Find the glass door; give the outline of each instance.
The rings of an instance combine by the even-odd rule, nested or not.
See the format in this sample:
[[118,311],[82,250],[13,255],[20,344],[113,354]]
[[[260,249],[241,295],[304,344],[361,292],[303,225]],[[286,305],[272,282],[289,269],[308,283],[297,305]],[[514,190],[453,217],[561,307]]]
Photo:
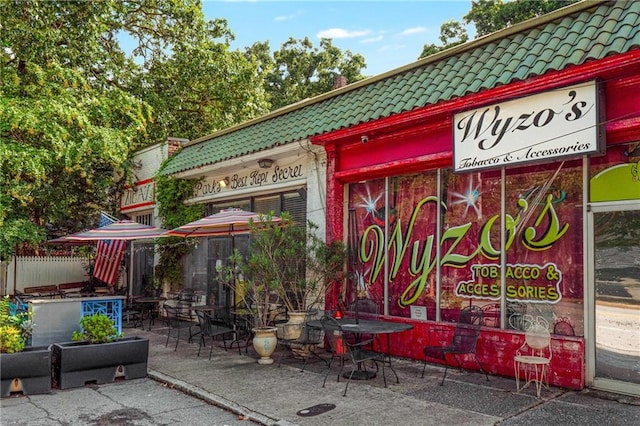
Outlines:
[[591,339],[588,344],[589,358],[587,378],[595,388],[633,395],[640,395],[640,202],[628,204],[592,205],[590,216],[591,255],[593,267],[591,284],[593,307],[589,315]]

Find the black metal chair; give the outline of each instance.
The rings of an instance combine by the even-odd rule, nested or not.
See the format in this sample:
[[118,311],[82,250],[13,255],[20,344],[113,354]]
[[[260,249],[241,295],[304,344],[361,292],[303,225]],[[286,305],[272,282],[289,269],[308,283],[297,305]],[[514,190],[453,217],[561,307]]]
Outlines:
[[366,373],[367,371],[366,362],[374,362],[378,371],[378,362],[382,363],[382,371],[385,388],[387,385],[385,371],[385,362],[384,354],[365,349],[363,347],[371,343],[371,341],[353,341],[345,336],[349,332],[345,332],[336,319],[329,316],[324,316],[321,320],[322,326],[326,339],[329,343],[332,355],[328,367],[323,383],[323,387],[325,387],[327,378],[331,370],[332,365],[335,359],[339,360],[341,366],[337,376],[338,383],[346,361],[350,362],[353,367],[351,372],[348,376],[343,395],[346,396],[348,386],[353,376],[356,369],[361,369]]
[[234,340],[230,342],[229,348],[233,348],[234,344],[237,346],[239,355],[243,354],[240,350],[244,347],[246,355],[248,353],[248,349],[252,344],[253,334],[253,314],[248,312],[242,314],[235,312],[230,315],[233,317],[233,321],[231,322],[234,335]]
[[200,328],[200,336],[199,347],[197,356],[199,357],[202,346],[205,346],[205,341],[206,337],[211,337],[211,344],[209,356],[209,359],[211,359],[215,339],[221,337],[225,350],[227,350],[225,336],[233,334],[233,330],[229,328],[221,321],[216,319],[210,314],[204,311],[196,310],[196,313]]
[[[277,333],[278,345],[287,349],[288,354],[280,356],[279,367],[284,359],[289,359],[302,360],[303,363],[301,371],[305,370],[308,359],[312,357],[319,359],[327,364],[329,362],[323,358],[314,351],[322,342],[322,329],[311,327],[307,324],[310,321],[318,319],[319,311],[313,310],[306,313],[304,324],[289,324],[285,323],[277,326]],[[298,337],[294,338],[288,337],[293,335],[292,330],[300,328],[300,333]]]
[[198,327],[198,323],[192,320],[191,315],[187,316],[182,313],[181,312],[178,307],[170,306],[165,304],[163,307],[165,311],[168,328],[167,341],[166,339],[165,347],[167,347],[169,341],[173,330],[177,332],[174,351],[177,350],[178,344],[180,340],[180,331],[183,329],[188,329],[189,335],[189,343],[191,343],[193,338],[192,327]]
[[270,324],[268,325],[277,326],[287,323],[289,319],[288,311],[285,305],[281,305],[274,308],[270,309],[269,308],[269,312]]
[[143,306],[134,302],[129,296],[126,300],[126,305],[122,312],[122,324],[135,328],[139,325],[144,329],[143,320]]
[[[445,346],[425,346],[423,350],[425,357],[422,375],[423,378],[428,358],[438,359],[444,362],[445,366],[445,370],[440,384],[443,385],[449,365],[449,359],[454,360],[458,368],[462,368],[458,357],[464,355],[473,355],[481,371],[485,374],[487,381],[489,380],[487,374],[484,370],[476,355],[476,350],[477,342],[483,322],[483,310],[476,306],[471,306],[461,310],[458,321],[456,325],[451,343]],[[429,329],[434,331],[441,330],[437,326]]]
[[199,301],[199,297],[192,288],[184,288],[179,292],[177,297],[178,301],[190,303],[195,303]]

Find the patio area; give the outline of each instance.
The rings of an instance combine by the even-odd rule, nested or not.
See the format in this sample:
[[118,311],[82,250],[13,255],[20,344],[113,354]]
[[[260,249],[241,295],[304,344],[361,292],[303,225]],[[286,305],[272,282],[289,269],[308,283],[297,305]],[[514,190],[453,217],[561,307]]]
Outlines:
[[[386,389],[381,377],[364,381],[353,381],[346,397],[342,397],[345,381],[336,382],[337,367],[330,375],[325,388],[321,388],[327,365],[321,362],[310,362],[301,373],[301,363],[288,359],[278,368],[279,358],[287,353],[279,348],[274,355],[275,363],[269,367],[256,364],[257,354],[250,347],[247,355],[239,355],[236,350],[226,351],[216,344],[210,361],[206,356],[197,357],[198,345],[181,342],[176,352],[171,345],[165,347],[167,328],[159,323],[150,331],[138,329],[126,329],[127,335],[144,335],[150,339],[149,377],[265,424],[299,424],[303,425],[348,424],[396,424],[400,421],[404,424],[457,424],[492,425],[513,417],[531,410],[543,416],[559,409],[557,404],[568,404],[564,410],[573,420],[577,414],[570,405],[587,397],[583,411],[593,408],[593,412],[584,415],[588,425],[602,415],[597,409],[599,399],[593,398],[594,392],[577,392],[553,387],[544,393],[541,400],[535,399],[535,388],[516,394],[514,379],[491,376],[488,383],[482,373],[451,370],[444,385],[440,386],[442,367],[428,364],[424,379],[420,377],[423,365],[419,361],[394,358],[394,366],[400,378],[400,383],[390,380]],[[336,407],[315,416],[302,416],[296,413],[320,404],[332,404]],[[619,405],[632,416],[638,406]],[[556,413],[553,418],[559,420]]]

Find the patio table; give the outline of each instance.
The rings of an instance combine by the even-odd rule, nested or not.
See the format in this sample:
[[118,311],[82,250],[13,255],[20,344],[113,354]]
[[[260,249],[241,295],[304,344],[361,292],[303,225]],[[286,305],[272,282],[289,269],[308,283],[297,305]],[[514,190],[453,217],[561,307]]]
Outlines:
[[147,311],[149,318],[149,322],[148,329],[150,332],[151,328],[152,322],[154,322],[153,314],[154,310],[159,313],[160,304],[166,301],[166,297],[141,297],[133,299],[135,303],[140,303],[143,307],[142,312]]
[[[387,341],[387,352],[385,353],[386,361],[396,377],[397,382],[400,383],[396,372],[392,365],[391,360],[389,336],[393,333],[398,333],[412,329],[414,325],[388,321],[377,319],[370,319],[342,318],[337,320],[343,331],[355,334],[353,335],[370,334],[377,335],[382,334],[386,335]],[[371,379],[375,377],[375,373],[371,374],[354,374],[352,379]],[[321,320],[312,320],[307,323],[309,327],[318,328],[322,328]],[[344,373],[348,375],[351,373]]]

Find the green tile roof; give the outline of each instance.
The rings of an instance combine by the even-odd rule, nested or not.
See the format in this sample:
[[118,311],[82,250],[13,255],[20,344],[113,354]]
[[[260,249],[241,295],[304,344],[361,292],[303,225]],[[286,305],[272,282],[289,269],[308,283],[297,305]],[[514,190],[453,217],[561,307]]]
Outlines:
[[640,48],[640,1],[596,2],[588,1],[578,3],[437,54],[381,75],[369,78],[311,99],[292,105],[258,118],[198,139],[187,144],[171,161],[161,173],[168,175],[227,160],[329,132],[504,85],[575,65]]

